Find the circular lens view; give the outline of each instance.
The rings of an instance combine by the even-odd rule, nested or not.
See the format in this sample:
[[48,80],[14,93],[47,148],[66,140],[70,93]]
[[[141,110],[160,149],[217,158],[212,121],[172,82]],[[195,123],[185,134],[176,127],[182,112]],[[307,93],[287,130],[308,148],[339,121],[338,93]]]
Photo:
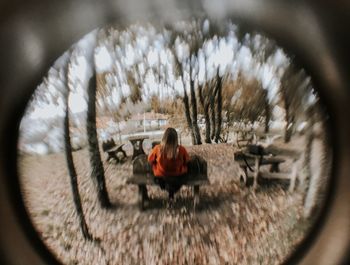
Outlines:
[[217,22],[204,18],[200,18],[164,26],[145,24],[134,24],[122,29],[111,27],[94,30],[75,44],[56,61],[38,86],[29,103],[20,127],[18,167],[23,200],[36,231],[52,253],[64,264],[279,264],[285,262],[308,233],[323,207],[330,173],[332,150],[326,128],[328,117],[311,78],[297,62],[295,56],[288,53],[274,41],[257,32],[248,31],[228,20]]

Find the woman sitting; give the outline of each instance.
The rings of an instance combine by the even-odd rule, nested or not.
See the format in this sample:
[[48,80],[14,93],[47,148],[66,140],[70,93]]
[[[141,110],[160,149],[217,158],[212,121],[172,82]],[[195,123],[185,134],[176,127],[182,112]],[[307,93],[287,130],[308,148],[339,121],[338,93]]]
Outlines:
[[148,160],[152,167],[155,178],[156,183],[163,189],[167,190],[169,194],[169,198],[173,199],[174,195],[181,187],[180,181],[182,176],[186,174],[188,170],[187,162],[189,162],[190,158],[185,148],[178,144],[178,138],[177,131],[173,128],[167,128],[163,135],[162,140],[160,144],[155,146],[152,150],[148,157]]

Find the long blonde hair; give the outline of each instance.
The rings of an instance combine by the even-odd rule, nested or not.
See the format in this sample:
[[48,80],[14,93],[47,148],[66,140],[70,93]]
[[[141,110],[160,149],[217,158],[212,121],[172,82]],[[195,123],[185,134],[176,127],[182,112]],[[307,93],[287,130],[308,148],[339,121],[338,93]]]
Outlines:
[[161,141],[161,153],[163,156],[164,154],[166,158],[171,159],[176,159],[178,152],[178,136],[177,131],[173,128],[170,127],[165,130],[165,131]]

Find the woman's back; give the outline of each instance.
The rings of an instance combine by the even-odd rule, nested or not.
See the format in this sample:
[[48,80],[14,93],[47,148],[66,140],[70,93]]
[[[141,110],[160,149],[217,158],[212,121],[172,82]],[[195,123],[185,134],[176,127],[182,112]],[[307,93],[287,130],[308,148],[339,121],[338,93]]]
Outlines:
[[161,145],[156,145],[152,150],[147,160],[151,163],[154,175],[160,177],[165,176],[163,177],[178,176],[187,173],[187,164],[190,158],[186,150],[183,146],[179,145],[176,154],[175,158],[168,158],[165,152],[162,152],[162,148]]

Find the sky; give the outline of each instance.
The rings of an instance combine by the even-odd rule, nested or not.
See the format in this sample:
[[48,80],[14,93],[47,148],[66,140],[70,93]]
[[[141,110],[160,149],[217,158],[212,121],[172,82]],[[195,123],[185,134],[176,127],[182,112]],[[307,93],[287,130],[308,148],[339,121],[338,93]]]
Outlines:
[[[130,89],[126,82],[125,70],[132,70],[133,66],[138,65],[140,73],[145,73],[148,64],[156,70],[161,64],[162,72],[167,71],[167,79],[172,86],[167,88],[165,83],[158,83],[157,76],[152,72],[147,73],[142,84],[143,99],[152,94],[158,94],[161,90],[161,96],[165,97],[183,93],[183,83],[174,74],[172,53],[166,47],[166,38],[161,34],[157,33],[152,26],[135,26],[130,30],[122,33],[121,47],[116,49],[115,54],[110,54],[105,43],[99,43],[94,51],[96,68],[99,73],[113,70],[119,75],[120,79],[112,78],[108,78],[109,85],[115,88],[106,100],[114,104],[119,104],[121,92],[124,96],[130,95]],[[193,67],[198,69],[198,82],[203,83],[206,74],[208,79],[216,74],[216,67],[220,66],[220,76],[229,71],[234,77],[240,70],[248,77],[255,77],[262,82],[263,88],[268,90],[268,96],[272,102],[278,90],[280,76],[276,74],[278,67],[283,67],[288,63],[288,59],[280,48],[266,63],[259,64],[253,56],[251,50],[246,46],[239,43],[233,30],[224,38],[214,38],[206,42],[200,50],[197,62]],[[86,91],[88,80],[91,75],[91,67],[89,63],[93,48],[96,44],[94,40],[97,29],[80,40],[75,46],[74,59],[70,66],[69,76],[70,80],[70,90],[69,105],[72,113],[77,113],[85,111],[87,107],[86,100]],[[42,84],[38,86],[38,90],[47,95],[47,102],[34,101],[33,111],[28,112],[28,117],[34,119],[42,118],[46,119],[64,115],[64,104],[60,99],[55,103],[50,98],[50,94],[54,95],[63,90],[61,82],[62,73],[49,70],[48,84]],[[185,59],[189,57],[188,45],[177,39],[176,51],[179,58]],[[69,57],[66,52],[54,63],[54,68],[63,68]],[[207,20],[204,25],[204,29],[210,25]],[[204,56],[207,60],[205,66]],[[115,84],[121,80],[122,83]],[[133,33],[136,37],[132,38]]]

